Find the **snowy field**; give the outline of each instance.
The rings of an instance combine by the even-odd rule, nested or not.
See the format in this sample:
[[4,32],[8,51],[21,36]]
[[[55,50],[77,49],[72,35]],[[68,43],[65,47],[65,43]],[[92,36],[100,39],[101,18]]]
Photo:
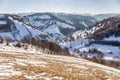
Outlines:
[[[91,57],[96,57],[100,55],[98,52],[89,52],[90,49],[95,49],[99,51],[100,51],[103,56],[103,59],[108,60],[116,61],[117,59],[117,63],[119,61],[120,63],[120,47],[118,46],[107,45],[95,44],[95,43],[88,45],[86,44],[89,44],[88,39],[79,39],[79,40],[68,42],[60,43],[60,46],[64,48],[65,47],[67,47],[71,53],[72,54],[74,55],[76,52],[75,53],[74,50],[78,50],[80,52],[77,52],[79,54],[86,55],[86,57],[93,58]],[[113,37],[108,38],[104,39],[109,41],[112,40],[113,41],[114,40],[118,40],[119,42],[119,37],[115,38]]]
[[39,53],[35,50],[34,49],[32,50],[28,49],[27,51],[23,49],[20,48],[16,48],[11,46],[6,46],[3,44],[1,44],[0,47],[0,80],[27,80],[25,79],[30,80],[120,80],[120,70],[102,65],[100,64],[94,63],[87,60],[81,59],[83,58],[78,58],[67,56],[63,56],[53,55],[43,54],[39,52]]

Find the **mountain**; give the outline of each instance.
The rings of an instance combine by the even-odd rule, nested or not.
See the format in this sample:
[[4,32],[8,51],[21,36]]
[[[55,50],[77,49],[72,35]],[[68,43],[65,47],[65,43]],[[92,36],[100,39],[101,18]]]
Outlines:
[[119,37],[120,35],[119,30],[120,32],[120,15],[118,15],[107,19],[105,19],[102,21],[98,23],[96,23],[95,27],[98,28],[99,28],[99,29],[95,31],[92,35],[93,35],[93,37],[97,39],[98,35],[99,37],[99,39],[109,38],[111,36]]
[[54,14],[55,16],[67,22],[73,24],[71,25],[75,26],[76,30],[80,30],[85,29],[85,28],[90,26],[96,23],[97,21],[98,23],[98,20],[92,16],[91,15],[87,15],[73,14],[69,14],[65,13],[67,14],[63,13],[58,13]]
[[22,17],[34,27],[37,29],[38,29],[49,35],[51,37],[52,37],[53,40],[58,41],[64,38],[65,38],[71,34],[73,34],[73,33],[81,30],[83,31],[84,29],[88,29],[92,28],[92,26],[96,23],[105,19],[119,14],[115,13],[117,14],[102,14],[94,15],[76,14],[59,13],[25,13],[27,14],[23,13],[25,14],[18,14]]
[[30,36],[36,38],[45,39],[50,40],[50,37],[43,32],[34,28],[27,22],[19,16],[17,15],[3,14],[1,15],[0,16],[0,37],[5,38],[12,38],[10,39],[19,41],[23,39],[25,37]]
[[118,13],[110,13],[106,14],[98,14],[93,16],[99,21],[102,21],[104,19],[108,19],[106,18],[112,17],[120,14]]
[[76,31],[86,29],[84,28],[89,28],[89,26],[94,24],[98,21],[93,17],[89,16],[76,15],[63,13],[37,13],[31,14],[32,13],[28,14],[23,14],[22,17],[33,26],[37,29],[38,29],[51,36],[54,40],[58,40],[64,38],[69,35]]
[[23,48],[14,47],[10,45],[6,46],[5,44],[0,44],[0,79],[3,80],[18,80],[16,79],[27,80],[25,79],[30,80],[86,80],[88,79],[93,80],[91,79],[98,80],[119,80],[120,78],[119,73],[120,75],[120,70],[110,67],[95,63],[81,58],[78,58],[69,56],[51,55],[46,54],[42,52],[37,52],[39,51],[34,50],[34,46],[33,48],[28,48],[28,50],[22,49]]
[[94,38],[96,40],[100,40],[108,37],[113,36],[119,37],[120,36],[119,32],[120,20],[120,15],[116,15],[118,16],[111,17],[103,20],[99,22],[98,22],[89,29],[88,29],[77,31],[71,35],[75,40],[77,36],[77,38],[85,38],[89,37],[90,38]]
[[[106,18],[110,16],[116,15],[118,14],[108,14],[92,15],[81,15],[75,14],[59,13],[22,13],[24,14],[9,15],[11,14],[4,15],[6,16],[5,20],[7,23],[6,25],[10,26],[14,26],[13,28],[11,27],[12,29],[9,28],[8,32],[7,30],[7,35],[8,33],[10,34],[6,36],[6,33],[2,33],[1,35],[3,35],[7,37],[9,36],[10,37],[15,40],[19,40],[23,37],[28,35],[33,37],[37,36],[41,37],[41,39],[49,40],[57,42],[59,41],[59,42],[63,39],[72,34],[76,32],[77,33],[79,33],[80,29],[82,32],[84,29],[88,29],[92,28],[92,27],[95,23],[99,21],[98,17],[102,19]],[[26,32],[28,34],[22,34],[22,33]],[[24,30],[26,30],[23,32],[23,31],[22,28],[25,28]],[[22,27],[19,28],[18,26],[22,26],[23,27],[21,28]],[[30,33],[30,27],[32,31]],[[36,32],[35,34],[32,32]],[[17,33],[14,35],[12,34]],[[21,34],[22,35],[19,35],[19,33]],[[4,17],[3,20],[4,22]],[[14,18],[13,20],[11,19]],[[3,29],[2,27],[0,28]],[[20,32],[19,31],[19,30],[20,28]],[[0,24],[2,25],[2,23]],[[18,27],[19,29],[17,29]],[[29,27],[29,31],[28,29]],[[2,18],[1,19],[2,21]],[[34,30],[36,31],[33,31]]]
[[[33,26],[37,29],[38,29],[51,36],[54,40],[58,40],[65,37],[67,35],[71,32],[75,30],[75,29],[71,24],[67,23],[64,21],[54,16],[49,13],[37,13],[35,14],[34,14],[23,16],[25,19],[27,21]],[[69,31],[66,31],[67,30]]]

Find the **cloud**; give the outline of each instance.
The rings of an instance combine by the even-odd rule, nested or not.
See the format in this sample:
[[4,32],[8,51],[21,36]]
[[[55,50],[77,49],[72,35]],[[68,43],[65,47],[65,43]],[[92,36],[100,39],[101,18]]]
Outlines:
[[31,11],[29,12],[33,11],[37,12],[41,11],[48,12],[69,12],[74,13],[72,12],[79,13],[103,13],[116,12],[120,12],[120,0],[0,0],[0,10],[3,12],[26,12]]

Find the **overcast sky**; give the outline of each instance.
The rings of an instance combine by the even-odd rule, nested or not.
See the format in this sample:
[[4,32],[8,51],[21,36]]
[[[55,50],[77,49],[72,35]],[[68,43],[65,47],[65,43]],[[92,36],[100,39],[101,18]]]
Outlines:
[[0,13],[16,13],[31,12],[56,12],[71,13],[89,13],[93,14],[104,13],[120,13],[120,0],[0,0]]

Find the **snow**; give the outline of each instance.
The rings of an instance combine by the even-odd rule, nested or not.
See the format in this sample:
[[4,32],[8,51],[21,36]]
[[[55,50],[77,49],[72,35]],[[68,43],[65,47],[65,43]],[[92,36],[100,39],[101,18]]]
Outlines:
[[[120,50],[118,46],[105,45],[95,44],[91,44],[87,46],[84,45],[87,45],[89,42],[89,40],[84,38],[85,39],[78,39],[74,41],[68,42],[70,41],[66,42],[60,43],[60,45],[62,48],[67,47],[69,51],[72,55],[76,55],[76,53],[79,55],[81,54],[87,57],[91,58],[95,56],[96,57],[100,56],[100,54],[99,54],[96,52],[92,53],[88,51],[91,49],[96,49],[101,52],[102,52],[101,56],[102,54],[104,57],[104,59],[109,60],[116,61],[120,61],[120,54]],[[77,52],[78,50],[80,52]],[[118,39],[113,39],[116,40]],[[76,49],[77,51],[75,52]],[[117,58],[118,56],[119,58]]]
[[0,25],[6,25],[8,23],[5,21],[0,21]]
[[120,41],[120,37],[111,36],[109,37],[104,39],[104,40],[109,41]]
[[[27,66],[28,64],[36,66],[45,67],[46,67],[46,64],[48,63],[40,61],[36,61],[32,59],[30,60],[25,59],[21,59],[15,58],[10,60],[14,60],[14,64],[13,62],[12,64],[13,61],[10,61],[9,58],[4,58],[0,57],[0,64],[1,62],[0,67],[0,77],[3,76],[8,76],[21,75],[22,73],[22,72],[14,70],[14,67],[12,66],[16,65]],[[19,52],[19,54],[24,53],[29,54],[33,54],[34,51],[34,55],[36,51],[35,52],[33,48],[33,51],[31,50],[29,51],[28,49],[28,51],[21,48],[19,48],[12,46],[12,43],[9,44],[9,46],[7,46],[3,43],[4,44],[0,44],[0,54],[11,55],[17,55]],[[4,63],[8,62],[7,63],[7,64]]]
[[74,29],[76,28],[74,27],[64,23],[58,22],[56,23],[63,28]]
[[41,15],[37,16],[37,15],[32,18],[36,19],[50,19],[52,18],[48,15],[45,14]]
[[[49,36],[50,36],[53,41],[58,41],[60,39],[65,37],[66,36],[62,31],[61,33],[61,29],[74,29],[76,28],[68,23],[64,22],[63,22],[59,20],[53,18],[51,15],[47,14],[35,14],[37,15],[32,15],[28,16],[30,15],[26,16],[28,18],[26,19],[30,21],[27,21],[33,26],[38,29],[41,30]],[[45,16],[47,16],[51,17],[49,18]]]
[[[93,44],[88,47],[89,48],[95,48],[103,52],[104,54],[104,58],[107,59],[114,59],[114,57],[119,56],[120,56],[120,51],[119,47],[107,45],[101,45],[97,44]],[[110,55],[109,52],[112,52]]]
[[34,37],[39,36],[41,34],[46,34],[44,33],[39,30],[33,28],[29,26],[25,25],[26,27],[32,35]]
[[[110,72],[115,73],[116,72],[120,72],[120,70],[117,70],[117,69],[106,66],[92,62],[90,62],[87,60],[81,58],[77,58],[64,56],[60,57],[62,56],[57,56],[53,55],[53,59],[57,57],[56,61],[57,60],[61,60],[66,62],[70,62],[73,63],[71,62],[75,63],[73,62],[78,63],[83,65],[87,65],[85,66],[84,68],[83,66],[79,65],[80,68],[85,69],[87,68],[86,66],[91,66],[97,67],[102,69],[105,70],[110,70]],[[74,65],[74,64],[70,64],[73,65]],[[77,65],[79,64],[76,64],[76,66]],[[69,66],[69,65],[68,64],[68,66]],[[78,67],[78,66],[77,66],[77,67]]]
[[[28,17],[30,21],[29,22],[33,25],[39,27],[43,26],[44,27],[46,28],[46,26],[53,24],[56,22],[57,24],[63,28],[65,28],[76,29],[74,27],[69,25],[65,23],[59,22],[57,20],[57,22],[54,20],[48,20],[51,18],[44,18],[44,15],[43,18],[37,21],[35,21],[36,17],[38,19],[40,19],[38,18],[43,16],[37,16],[38,17],[32,16],[34,17]],[[47,16],[49,16],[48,14]],[[45,19],[47,20],[44,20]]]
[[59,38],[60,39],[65,37],[60,31],[58,27],[58,25],[54,24],[50,26],[49,27],[44,29],[43,32],[44,32],[52,37],[53,40],[55,40]]
[[[108,45],[101,45],[97,44],[94,44],[90,45],[90,47],[88,47],[87,51],[89,48],[95,48],[101,51],[104,55],[104,59],[109,60],[115,60],[115,58],[116,56],[120,57],[120,51],[119,47],[112,46]],[[94,56],[96,55],[92,54],[90,54]],[[120,60],[120,59],[118,60],[119,62]]]
[[6,38],[10,38],[14,40],[14,38],[11,32],[2,32],[4,33],[0,33],[0,37],[4,38],[2,39]]
[[93,19],[89,20],[94,23],[97,21]]
[[78,64],[69,64],[71,65],[65,65],[69,67],[73,67],[73,66],[80,69],[89,69],[85,66],[81,66],[83,65],[79,66]]
[[53,25],[45,29],[44,30],[45,33],[50,33],[48,34],[54,33],[61,34],[61,33],[58,28],[56,24]]
[[16,59],[16,64],[19,65],[23,66],[27,66],[24,62],[24,60]]
[[0,36],[4,38],[11,38],[13,40],[18,40],[18,41],[25,37],[25,36],[29,36],[28,35],[32,37],[36,37],[34,38],[41,36],[39,35],[43,35],[46,33],[44,33],[39,30],[32,28],[32,27],[25,24],[16,20],[15,20],[11,17],[8,18],[15,24],[15,26],[13,25],[11,26],[16,27],[16,30],[14,30],[10,32],[4,32],[0,33]]
[[[88,60],[82,59],[81,58],[67,57],[67,56],[56,56],[56,55],[54,55],[52,57],[50,57],[50,59],[59,60],[64,62],[70,62],[75,64],[66,65],[66,66],[78,67],[78,68],[87,69],[88,66],[98,67],[98,68],[101,68],[101,70],[105,70],[106,71],[106,70],[109,70],[112,73],[116,74],[116,72],[120,72],[120,70],[118,70],[114,68],[112,68],[107,66],[104,66],[105,65],[97,64],[98,63],[90,62]],[[86,66],[82,66],[78,64],[86,65]],[[45,56],[46,58],[49,55]],[[72,66],[72,65],[75,65],[75,66]],[[49,58],[48,59],[49,59]],[[76,63],[76,64],[75,63]],[[87,67],[86,67],[87,66]]]
[[26,36],[26,35],[30,35],[30,34],[27,30],[25,26],[21,25],[23,24],[18,22],[19,21],[15,21],[14,20],[15,24],[16,27],[18,31],[19,29],[19,34],[21,37],[22,38]]
[[45,14],[41,15],[43,14],[39,15],[29,16],[26,17],[29,19],[29,23],[34,26],[36,27],[40,27],[44,26],[45,28],[46,24],[49,24],[51,17],[49,15]]
[[25,25],[24,25],[21,23],[17,21],[15,21],[15,24],[17,28],[19,31],[19,35],[23,38],[25,36],[30,35],[30,34],[34,37],[41,34],[42,32],[39,31],[29,26]]
[[4,15],[0,15],[0,18],[5,18],[5,16]]
[[19,71],[15,71],[13,68],[13,66],[4,64],[0,64],[0,77],[3,76],[10,76],[17,75],[21,75],[21,72]]
[[83,22],[79,22],[82,24],[86,27],[88,27],[88,26],[85,22],[81,21]]
[[73,25],[74,23],[70,20],[65,20],[66,22]]
[[[69,42],[68,40],[68,42],[60,43],[60,46],[64,48],[64,47],[68,47],[70,52],[74,52],[72,51],[76,48],[80,48],[84,47],[85,44],[83,43],[88,43],[88,40],[86,39],[80,39],[73,41]],[[71,45],[72,48],[70,48]]]
[[[44,73],[42,73],[35,75],[25,75],[26,78],[32,80],[30,79],[35,79],[44,78],[44,80],[52,80],[48,77],[49,78],[45,77],[42,77],[46,75],[52,76],[51,75],[51,74],[43,72]],[[59,80],[63,80],[64,78],[56,76],[55,76],[53,77],[52,78],[52,79]]]
[[18,62],[17,63],[21,65],[21,64],[25,66],[25,64],[30,64],[31,65],[38,66],[47,67],[45,65],[48,63],[40,61],[28,60],[18,59],[14,59]]
[[[0,50],[2,55],[3,52],[3,54],[7,52],[5,51],[9,51],[10,53],[8,54],[14,54],[23,52],[26,53],[33,53],[37,52],[38,54],[42,54],[43,53],[41,49],[37,50],[38,49],[34,46],[31,45],[25,44],[28,45],[28,49],[27,50],[23,48],[25,47],[17,48],[19,47],[14,47],[13,44],[15,43],[9,43],[9,46],[6,45],[6,43],[2,43],[4,44],[0,44]],[[15,50],[15,51],[14,52],[14,50]]]

